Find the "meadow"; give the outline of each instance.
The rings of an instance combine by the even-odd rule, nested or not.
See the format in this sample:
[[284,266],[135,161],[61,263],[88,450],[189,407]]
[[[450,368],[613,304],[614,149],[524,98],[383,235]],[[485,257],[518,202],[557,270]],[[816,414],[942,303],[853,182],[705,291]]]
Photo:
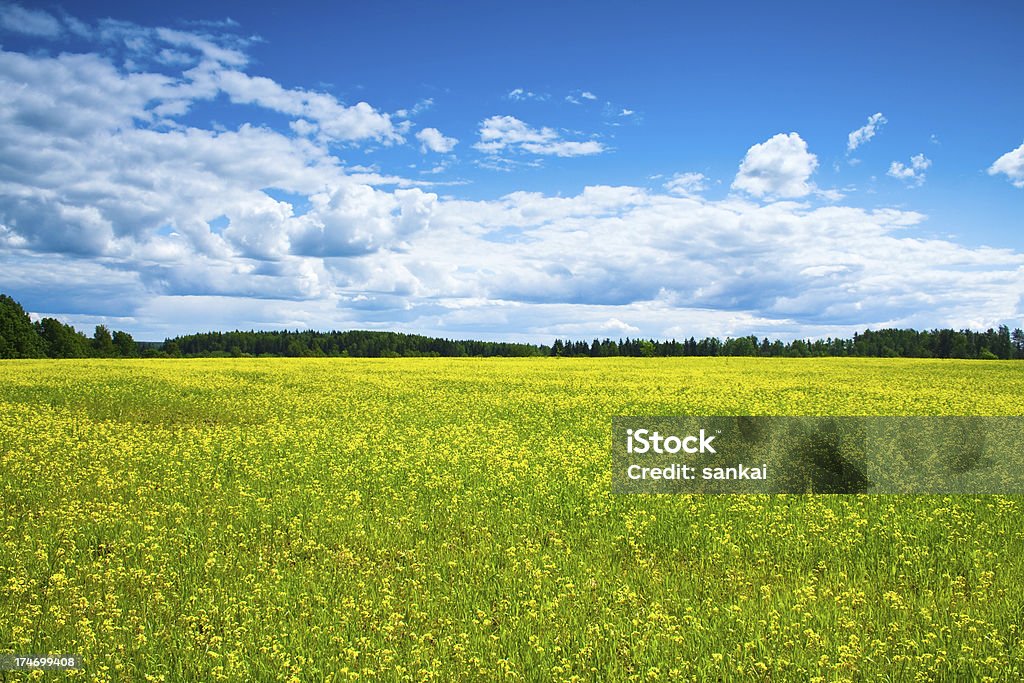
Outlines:
[[0,371],[0,652],[82,655],[85,671],[41,675],[105,681],[618,680],[1014,681],[1024,679],[1024,503],[1016,496],[780,496],[614,495],[610,492],[610,422],[612,415],[1020,415],[1024,406],[1024,367],[1020,363],[883,359],[634,358],[630,359],[431,359],[272,359],[3,361]]

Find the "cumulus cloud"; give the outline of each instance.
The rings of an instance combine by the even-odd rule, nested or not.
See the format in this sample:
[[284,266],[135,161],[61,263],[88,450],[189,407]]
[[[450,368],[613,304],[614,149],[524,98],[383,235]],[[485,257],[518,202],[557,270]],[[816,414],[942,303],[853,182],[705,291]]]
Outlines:
[[[404,140],[393,125],[389,115],[379,112],[365,101],[348,107],[329,94],[296,89],[286,89],[267,77],[254,76],[235,70],[216,70],[208,75],[217,88],[228,95],[233,102],[243,104],[255,104],[270,110],[298,117],[325,139],[331,141],[353,141],[370,139],[389,144]],[[202,78],[208,74],[200,72]]]
[[0,49],[0,85],[5,94],[6,106],[0,110],[0,118],[7,124],[0,134],[9,136],[12,144],[19,146],[14,131],[44,130],[72,137],[82,137],[98,130],[126,129],[136,121],[151,122],[156,118],[153,105],[178,99],[181,91],[172,78],[157,73],[123,73],[102,57],[92,54],[62,54],[54,58],[30,56]]
[[556,130],[548,127],[537,129],[512,116],[492,116],[481,122],[479,131],[480,139],[473,147],[478,150],[490,154],[498,154],[511,151],[524,152],[536,155],[551,155],[561,157],[569,157],[598,154],[605,151],[605,146],[596,140],[582,141],[564,140]]
[[314,209],[296,221],[292,252],[302,256],[341,257],[368,254],[390,246],[428,226],[437,194],[421,192],[418,188],[385,192],[363,185],[345,185],[332,192],[315,194],[309,197]]
[[887,172],[888,176],[898,179],[912,186],[921,186],[925,182],[926,176],[925,172],[932,164],[931,160],[926,157],[922,154],[917,154],[911,157],[909,166],[897,161],[892,162]]
[[[202,36],[122,26],[120,36],[136,32],[198,54],[196,66],[178,75],[119,69],[109,57],[92,54],[28,55],[0,50],[0,88],[7,96],[0,112],[0,144],[5,162],[0,169],[0,245],[40,253],[73,254],[152,264],[140,269],[148,286],[186,289],[191,276],[181,275],[207,263],[204,271],[232,277],[235,283],[267,283],[274,278],[236,265],[236,259],[299,264],[310,254],[369,253],[395,245],[429,220],[432,194],[378,191],[369,184],[414,184],[370,171],[346,172],[323,142],[395,139],[389,120],[364,103],[349,108],[327,94],[283,88],[272,80],[249,75],[223,63],[243,64],[246,60]],[[214,97],[224,92],[230,101],[301,116],[290,125],[294,135],[247,123],[234,130],[213,130],[183,126],[174,121],[197,101]],[[366,220],[357,230],[344,222]],[[290,201],[274,199],[281,192],[294,198]],[[320,291],[304,285],[299,291]],[[246,291],[262,291],[254,284]]]
[[416,133],[415,138],[421,142],[421,151],[426,152],[427,150],[439,153],[450,153],[458,142],[457,138],[444,136],[437,128],[425,128]]
[[[250,75],[243,70],[250,61],[244,50],[250,40],[229,34],[215,36],[166,28],[150,28],[111,19],[102,20],[92,35],[81,22],[69,17],[64,20],[78,32],[124,52],[125,74],[110,57],[97,54],[62,54],[55,58],[38,59],[17,53],[1,52],[0,76],[28,84],[48,78],[66,77],[70,87],[79,94],[89,90],[109,98],[112,109],[139,111],[139,101],[118,102],[119,92],[109,90],[121,84],[150,84],[146,104],[153,105],[136,117],[149,121],[185,115],[196,101],[212,99],[222,92],[236,104],[250,104],[293,117],[292,128],[298,132],[317,136],[320,141],[349,143],[368,140],[386,144],[401,143],[404,137],[388,115],[361,101],[349,106],[328,93],[286,88],[269,78]],[[185,69],[177,75],[167,75],[165,70],[147,70],[141,67],[147,62],[156,65]],[[96,108],[88,108],[85,115],[102,113]],[[0,21],[11,13],[8,6],[0,15]],[[40,103],[47,98],[37,93]]]
[[[921,326],[928,315],[932,325],[968,316],[979,305],[987,322],[1013,317],[1023,285],[1024,256],[1007,250],[968,249],[947,241],[908,238],[905,231],[925,219],[914,212],[836,207],[811,208],[788,201],[764,205],[731,199],[718,202],[648,193],[638,188],[597,186],[571,198],[519,192],[491,202],[439,202],[430,229],[418,233],[405,263],[424,291],[458,298],[458,308],[510,315],[524,309],[533,317],[532,327],[557,336],[580,321],[556,317],[574,309],[587,322],[572,329],[581,336],[600,334],[600,324],[610,318],[625,320],[645,334],[669,335],[701,319],[700,329],[752,331],[821,330],[887,323]],[[909,264],[894,272],[890,263]],[[453,261],[451,254],[456,243],[459,257]],[[431,263],[429,272],[416,262]],[[714,311],[701,317],[694,311]],[[986,299],[988,287],[995,298]]]
[[1015,187],[1024,188],[1024,143],[1017,148],[1006,153],[1001,156],[989,167],[988,172],[991,176],[1000,173],[1005,174],[1009,180]]
[[862,145],[869,141],[874,137],[876,133],[887,121],[887,120],[880,111],[868,117],[867,123],[863,126],[849,133],[847,149],[848,153],[852,152]]
[[33,36],[52,38],[60,35],[64,29],[60,22],[52,15],[45,11],[36,9],[28,9],[16,4],[0,5],[0,27],[6,30]]
[[807,144],[796,132],[788,134],[778,134],[763,143],[756,144],[749,148],[732,185],[734,189],[742,190],[756,197],[771,195],[785,198],[802,197],[812,192],[814,188],[808,181],[818,164],[817,157],[808,151]]
[[699,193],[705,190],[708,179],[703,174],[695,172],[675,173],[663,186],[667,190],[672,194],[686,196]]
[[[231,222],[221,237],[229,251],[194,254],[186,239],[183,253],[155,254],[143,261],[130,254],[108,256],[106,263],[119,273],[134,272],[161,303],[161,316],[185,296],[198,307],[213,296],[224,311],[251,309],[245,298],[292,299],[287,320],[302,319],[309,326],[362,326],[378,320],[388,328],[455,336],[522,336],[536,340],[557,336],[749,334],[795,336],[838,333],[877,324],[929,326],[975,320],[991,324],[1014,317],[1024,286],[1024,255],[1007,250],[965,248],[949,241],[911,238],[905,232],[925,219],[914,212],[836,207],[811,208],[794,202],[759,203],[729,199],[717,201],[650,193],[640,188],[594,186],[567,198],[520,191],[492,201],[443,200],[417,189],[389,192],[352,184],[311,197],[311,209],[300,215],[283,201],[240,194],[234,208],[221,199],[209,211],[225,211]],[[282,306],[268,305],[253,324],[280,326]],[[179,326],[196,327],[182,310]]]
[[[1020,318],[1024,291],[1024,254],[914,236],[925,217],[912,211],[828,206],[785,200],[819,191],[809,182],[817,161],[797,134],[778,135],[749,149],[733,187],[746,193],[710,201],[699,194],[709,180],[699,173],[677,173],[660,188],[595,185],[561,196],[519,190],[487,201],[441,197],[372,165],[348,165],[337,156],[336,142],[382,142],[401,134],[369,103],[362,111],[325,93],[289,88],[249,72],[237,42],[107,24],[103,47],[92,54],[0,53],[0,249],[2,289],[38,312],[60,316],[85,328],[105,320],[144,339],[216,327],[385,328],[436,335],[549,341],[553,336],[836,335],[869,325],[983,327]],[[600,153],[603,144],[498,115],[483,121],[477,146],[492,162]],[[197,104],[214,98],[233,115],[248,116],[254,106],[287,116],[275,126],[246,123],[228,129],[181,116]],[[452,139],[423,129],[416,142],[435,151]],[[1013,180],[1019,154],[992,166]],[[125,68],[115,42],[136,57],[135,68]],[[151,68],[164,49],[182,54]]]

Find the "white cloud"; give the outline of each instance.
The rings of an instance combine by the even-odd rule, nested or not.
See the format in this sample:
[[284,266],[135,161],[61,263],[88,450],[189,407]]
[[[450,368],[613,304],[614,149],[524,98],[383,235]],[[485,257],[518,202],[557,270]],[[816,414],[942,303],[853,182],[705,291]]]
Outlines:
[[1000,173],[1005,174],[1010,181],[1015,187],[1024,188],[1024,143],[1018,147],[1004,154],[1000,157],[989,167],[988,172],[991,176]]
[[[965,248],[949,241],[908,238],[906,231],[924,219],[913,212],[835,207],[812,208],[788,201],[764,205],[733,198],[719,201],[651,194],[639,188],[594,186],[567,198],[520,191],[492,201],[443,200],[417,190],[388,192],[357,185],[342,185],[328,193],[309,195],[311,209],[299,217],[288,203],[219,185],[198,203],[206,215],[223,211],[231,221],[221,237],[224,249],[195,253],[185,240],[182,251],[151,249],[145,261],[131,250],[109,253],[97,272],[77,274],[70,262],[47,257],[47,271],[68,275],[58,293],[82,284],[105,282],[112,289],[103,300],[117,301],[119,291],[141,291],[125,273],[137,273],[147,292],[131,309],[160,336],[171,331],[158,325],[177,325],[176,332],[234,323],[241,316],[255,326],[361,327],[369,325],[447,336],[550,338],[554,336],[670,336],[747,334],[797,336],[846,333],[868,325],[959,326],[967,319],[990,325],[1014,317],[1024,289],[1024,255],[1007,250]],[[6,252],[17,269],[40,266],[40,256],[21,262],[22,248]],[[222,318],[205,320],[200,311],[220,309]],[[185,216],[200,214],[187,199]],[[180,199],[184,187],[171,190]]]
[[623,117],[630,116],[634,114],[634,110],[631,110],[626,108],[622,108],[618,115],[618,116]]
[[594,101],[598,99],[596,95],[589,91],[583,91],[577,90],[565,96],[565,101],[578,105],[583,103],[582,100]]
[[148,64],[165,64],[175,66],[190,64],[195,65],[205,62],[223,67],[242,68],[248,64],[249,60],[246,49],[259,38],[251,36],[245,37],[230,31],[236,27],[228,24],[216,27],[220,30],[215,34],[173,29],[162,27],[152,28],[125,21],[110,18],[100,19],[94,28],[68,15],[64,15],[62,19],[70,32],[84,39],[104,43],[105,52],[119,52],[126,67],[140,71]]
[[[279,263],[275,267],[281,274],[303,262],[302,249],[319,254],[368,253],[393,246],[427,223],[434,195],[415,190],[378,191],[368,184],[416,184],[358,168],[347,174],[325,147],[304,138],[315,131],[345,138],[382,135],[387,131],[360,120],[360,107],[346,108],[328,95],[283,89],[269,79],[254,77],[207,63],[176,78],[156,73],[122,71],[99,55],[30,56],[0,50],[0,89],[8,95],[0,114],[0,143],[6,162],[0,170],[0,244],[35,252],[99,256],[134,264],[152,288],[188,292],[191,280],[203,291],[262,291],[274,278],[239,259]],[[167,121],[199,99],[213,97],[223,86],[233,93],[232,101],[261,104],[275,110],[305,114],[314,120],[298,119],[290,125],[298,137],[245,123],[236,130],[217,131],[189,128]],[[198,267],[215,278],[230,276],[234,284],[226,288],[193,273]],[[223,231],[211,227],[218,216],[227,220]],[[295,198],[289,202],[273,198],[278,191]],[[320,291],[307,284],[294,291]],[[314,240],[313,229],[320,230],[321,241]],[[297,211],[293,202],[310,205]]]
[[584,322],[561,323],[547,326],[546,330],[549,334],[587,341],[591,338],[598,337],[616,337],[636,335],[641,332],[641,328],[630,324],[615,317],[611,317],[603,321],[598,321],[588,314]]
[[925,181],[926,176],[925,172],[932,164],[931,160],[926,157],[922,154],[917,154],[911,157],[909,167],[898,161],[892,162],[887,173],[888,176],[901,180],[912,186],[921,186]]
[[695,172],[675,173],[668,181],[664,183],[663,187],[671,193],[676,195],[687,196],[699,193],[706,189],[707,177],[700,173]]
[[[893,210],[868,211],[849,207],[810,208],[787,201],[763,205],[732,199],[717,202],[648,194],[634,187],[593,187],[572,198],[519,192],[491,202],[441,202],[428,231],[419,232],[406,263],[425,291],[458,295],[465,320],[469,308],[494,323],[497,308],[512,321],[531,316],[533,328],[558,335],[571,327],[580,337],[599,333],[599,325],[611,317],[626,321],[646,334],[665,335],[672,328],[708,330],[782,333],[901,321],[906,325],[958,320],[980,305],[986,321],[1011,318],[1023,289],[1024,255],[1004,250],[968,249],[949,242],[908,238],[904,232],[924,219],[920,214]],[[433,264],[429,274],[414,264],[418,261]],[[984,290],[991,285],[996,299],[987,301]],[[703,318],[693,314],[699,310],[713,311]],[[890,263],[910,264],[895,271]]]
[[329,94],[297,89],[285,89],[270,78],[249,75],[240,71],[227,69],[205,73],[201,70],[196,73],[200,79],[208,76],[219,90],[227,94],[233,102],[241,104],[255,104],[267,109],[298,117],[316,124],[318,134],[328,141],[353,141],[371,139],[388,144],[402,141],[402,137],[394,127],[389,115],[379,112],[365,101],[348,107]]
[[7,30],[28,35],[52,38],[63,33],[63,27],[57,19],[46,11],[27,8],[14,4],[0,6],[0,26]]
[[400,109],[395,112],[395,117],[401,119],[414,117],[423,112],[429,109],[433,106],[434,102],[433,98],[425,98],[418,101],[409,109]]
[[514,116],[491,116],[480,124],[480,140],[474,145],[475,149],[490,154],[498,154],[508,151],[520,151],[538,155],[551,155],[561,157],[568,157],[598,154],[606,150],[599,141],[565,141],[558,132],[551,128],[545,127],[536,130]]
[[55,58],[33,57],[0,49],[0,89],[4,93],[5,105],[0,111],[0,120],[5,121],[6,130],[0,130],[0,135],[9,134],[15,146],[19,146],[15,131],[45,128],[50,131],[58,131],[72,138],[85,136],[97,130],[131,127],[134,121],[152,121],[155,115],[150,105],[177,99],[179,88],[170,77],[153,73],[121,73],[107,60],[93,54],[63,54]]
[[224,65],[236,67],[246,66],[249,58],[241,51],[219,45],[206,37],[191,33],[164,28],[158,28],[155,35],[161,40],[177,47],[191,48],[201,53],[205,58]]
[[[213,36],[165,28],[151,29],[127,22],[103,19],[92,37],[79,21],[69,17],[64,20],[78,32],[126,52],[126,83],[148,83],[151,87],[145,94],[152,106],[139,113],[141,119],[150,120],[184,115],[196,100],[212,99],[221,91],[237,104],[251,104],[294,117],[293,130],[303,129],[323,142],[354,142],[368,140],[390,145],[404,140],[388,114],[378,111],[364,101],[349,106],[324,92],[285,88],[269,78],[250,75],[242,70],[250,61],[243,49],[251,40],[228,34]],[[110,98],[109,107],[116,111],[128,109],[138,112],[140,104],[134,100],[124,103],[117,101],[122,93],[109,91],[111,86],[120,86],[121,75],[113,60],[94,54],[63,54],[56,58],[33,59],[18,53],[3,52],[7,73],[27,83],[34,78],[66,76],[57,73],[60,65],[69,76],[68,85],[79,94],[93,88],[97,95]],[[184,69],[179,75],[171,76],[141,68],[145,62]],[[85,114],[102,115],[102,109],[89,107]],[[422,100],[414,109],[430,106]],[[102,80],[96,80],[102,70]]]
[[788,134],[777,134],[765,142],[753,145],[747,152],[732,186],[735,189],[742,190],[756,197],[771,195],[786,198],[805,196],[813,191],[813,185],[807,181],[818,165],[817,157],[808,151],[806,143],[796,132]]
[[845,194],[841,191],[836,189],[824,189],[815,187],[813,191],[815,195],[832,202],[836,202],[844,198]]
[[[790,337],[849,333],[868,325],[983,327],[1021,318],[1024,295],[1024,254],[916,237],[923,215],[909,211],[777,201],[821,192],[809,182],[817,161],[797,134],[777,136],[749,150],[733,186],[748,193],[713,201],[698,194],[708,180],[697,172],[675,174],[662,190],[596,185],[562,197],[520,190],[486,202],[442,198],[361,158],[342,162],[332,141],[386,141],[397,129],[370,105],[350,107],[329,94],[288,88],[249,73],[213,48],[238,49],[237,43],[202,36],[200,41],[108,24],[102,54],[25,55],[0,50],[0,150],[0,258],[4,290],[37,312],[61,316],[84,328],[110,319],[143,339],[218,327],[393,329],[452,337],[509,338],[550,341],[553,336],[687,336],[752,334]],[[605,150],[597,140],[566,140],[566,133],[499,116],[482,121],[478,146],[490,163],[538,163],[537,156],[591,154]],[[227,118],[252,114],[251,104],[288,116],[277,128],[249,123],[222,129],[180,117],[197,103],[220,96]],[[125,69],[112,41],[137,41],[137,66]],[[191,56],[147,70],[164,48]],[[992,166],[1014,180],[1019,153]]]
[[415,134],[416,139],[421,142],[421,151],[425,152],[428,150],[439,153],[450,153],[458,142],[457,138],[444,136],[437,128],[425,128]]
[[847,152],[852,152],[862,145],[869,141],[874,137],[876,133],[887,121],[881,112],[869,116],[867,123],[860,128],[849,133]]
[[549,99],[549,95],[541,93],[536,93],[519,88],[516,88],[507,93],[506,98],[513,101],[524,101],[531,100],[544,101]]
[[437,195],[416,189],[385,192],[363,185],[343,185],[331,192],[312,195],[309,199],[313,206],[310,212],[296,220],[292,242],[292,253],[304,256],[339,257],[367,254],[395,245],[399,241],[428,226]]

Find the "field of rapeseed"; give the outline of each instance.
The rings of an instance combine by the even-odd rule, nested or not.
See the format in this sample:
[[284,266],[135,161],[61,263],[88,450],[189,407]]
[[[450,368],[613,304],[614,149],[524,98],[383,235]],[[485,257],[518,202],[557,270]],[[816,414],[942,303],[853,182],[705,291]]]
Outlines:
[[610,416],[652,414],[1017,415],[1024,405],[1024,373],[1018,363],[892,360],[696,359],[405,359],[125,361],[8,361],[0,369],[0,652],[82,655],[84,671],[43,675],[117,681],[580,680],[1021,680],[1024,673],[1024,500],[997,496],[617,496],[610,493]]

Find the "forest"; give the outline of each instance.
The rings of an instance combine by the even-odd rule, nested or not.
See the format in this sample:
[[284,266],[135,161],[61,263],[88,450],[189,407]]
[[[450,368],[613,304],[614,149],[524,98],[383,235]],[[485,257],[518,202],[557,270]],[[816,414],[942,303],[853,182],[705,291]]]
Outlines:
[[131,334],[97,325],[91,337],[50,316],[33,321],[23,307],[9,296],[0,294],[0,358],[258,357],[263,356],[307,357],[535,357],[539,356],[598,357],[630,356],[635,357],[727,356],[770,357],[877,357],[948,358],[994,360],[1024,359],[1024,331],[1003,326],[983,331],[943,329],[927,330],[898,329],[864,330],[851,338],[797,339],[786,342],[753,336],[674,340],[632,339],[554,340],[552,345],[451,339],[384,331],[252,331],[208,332],[179,336],[159,342],[136,341]]

